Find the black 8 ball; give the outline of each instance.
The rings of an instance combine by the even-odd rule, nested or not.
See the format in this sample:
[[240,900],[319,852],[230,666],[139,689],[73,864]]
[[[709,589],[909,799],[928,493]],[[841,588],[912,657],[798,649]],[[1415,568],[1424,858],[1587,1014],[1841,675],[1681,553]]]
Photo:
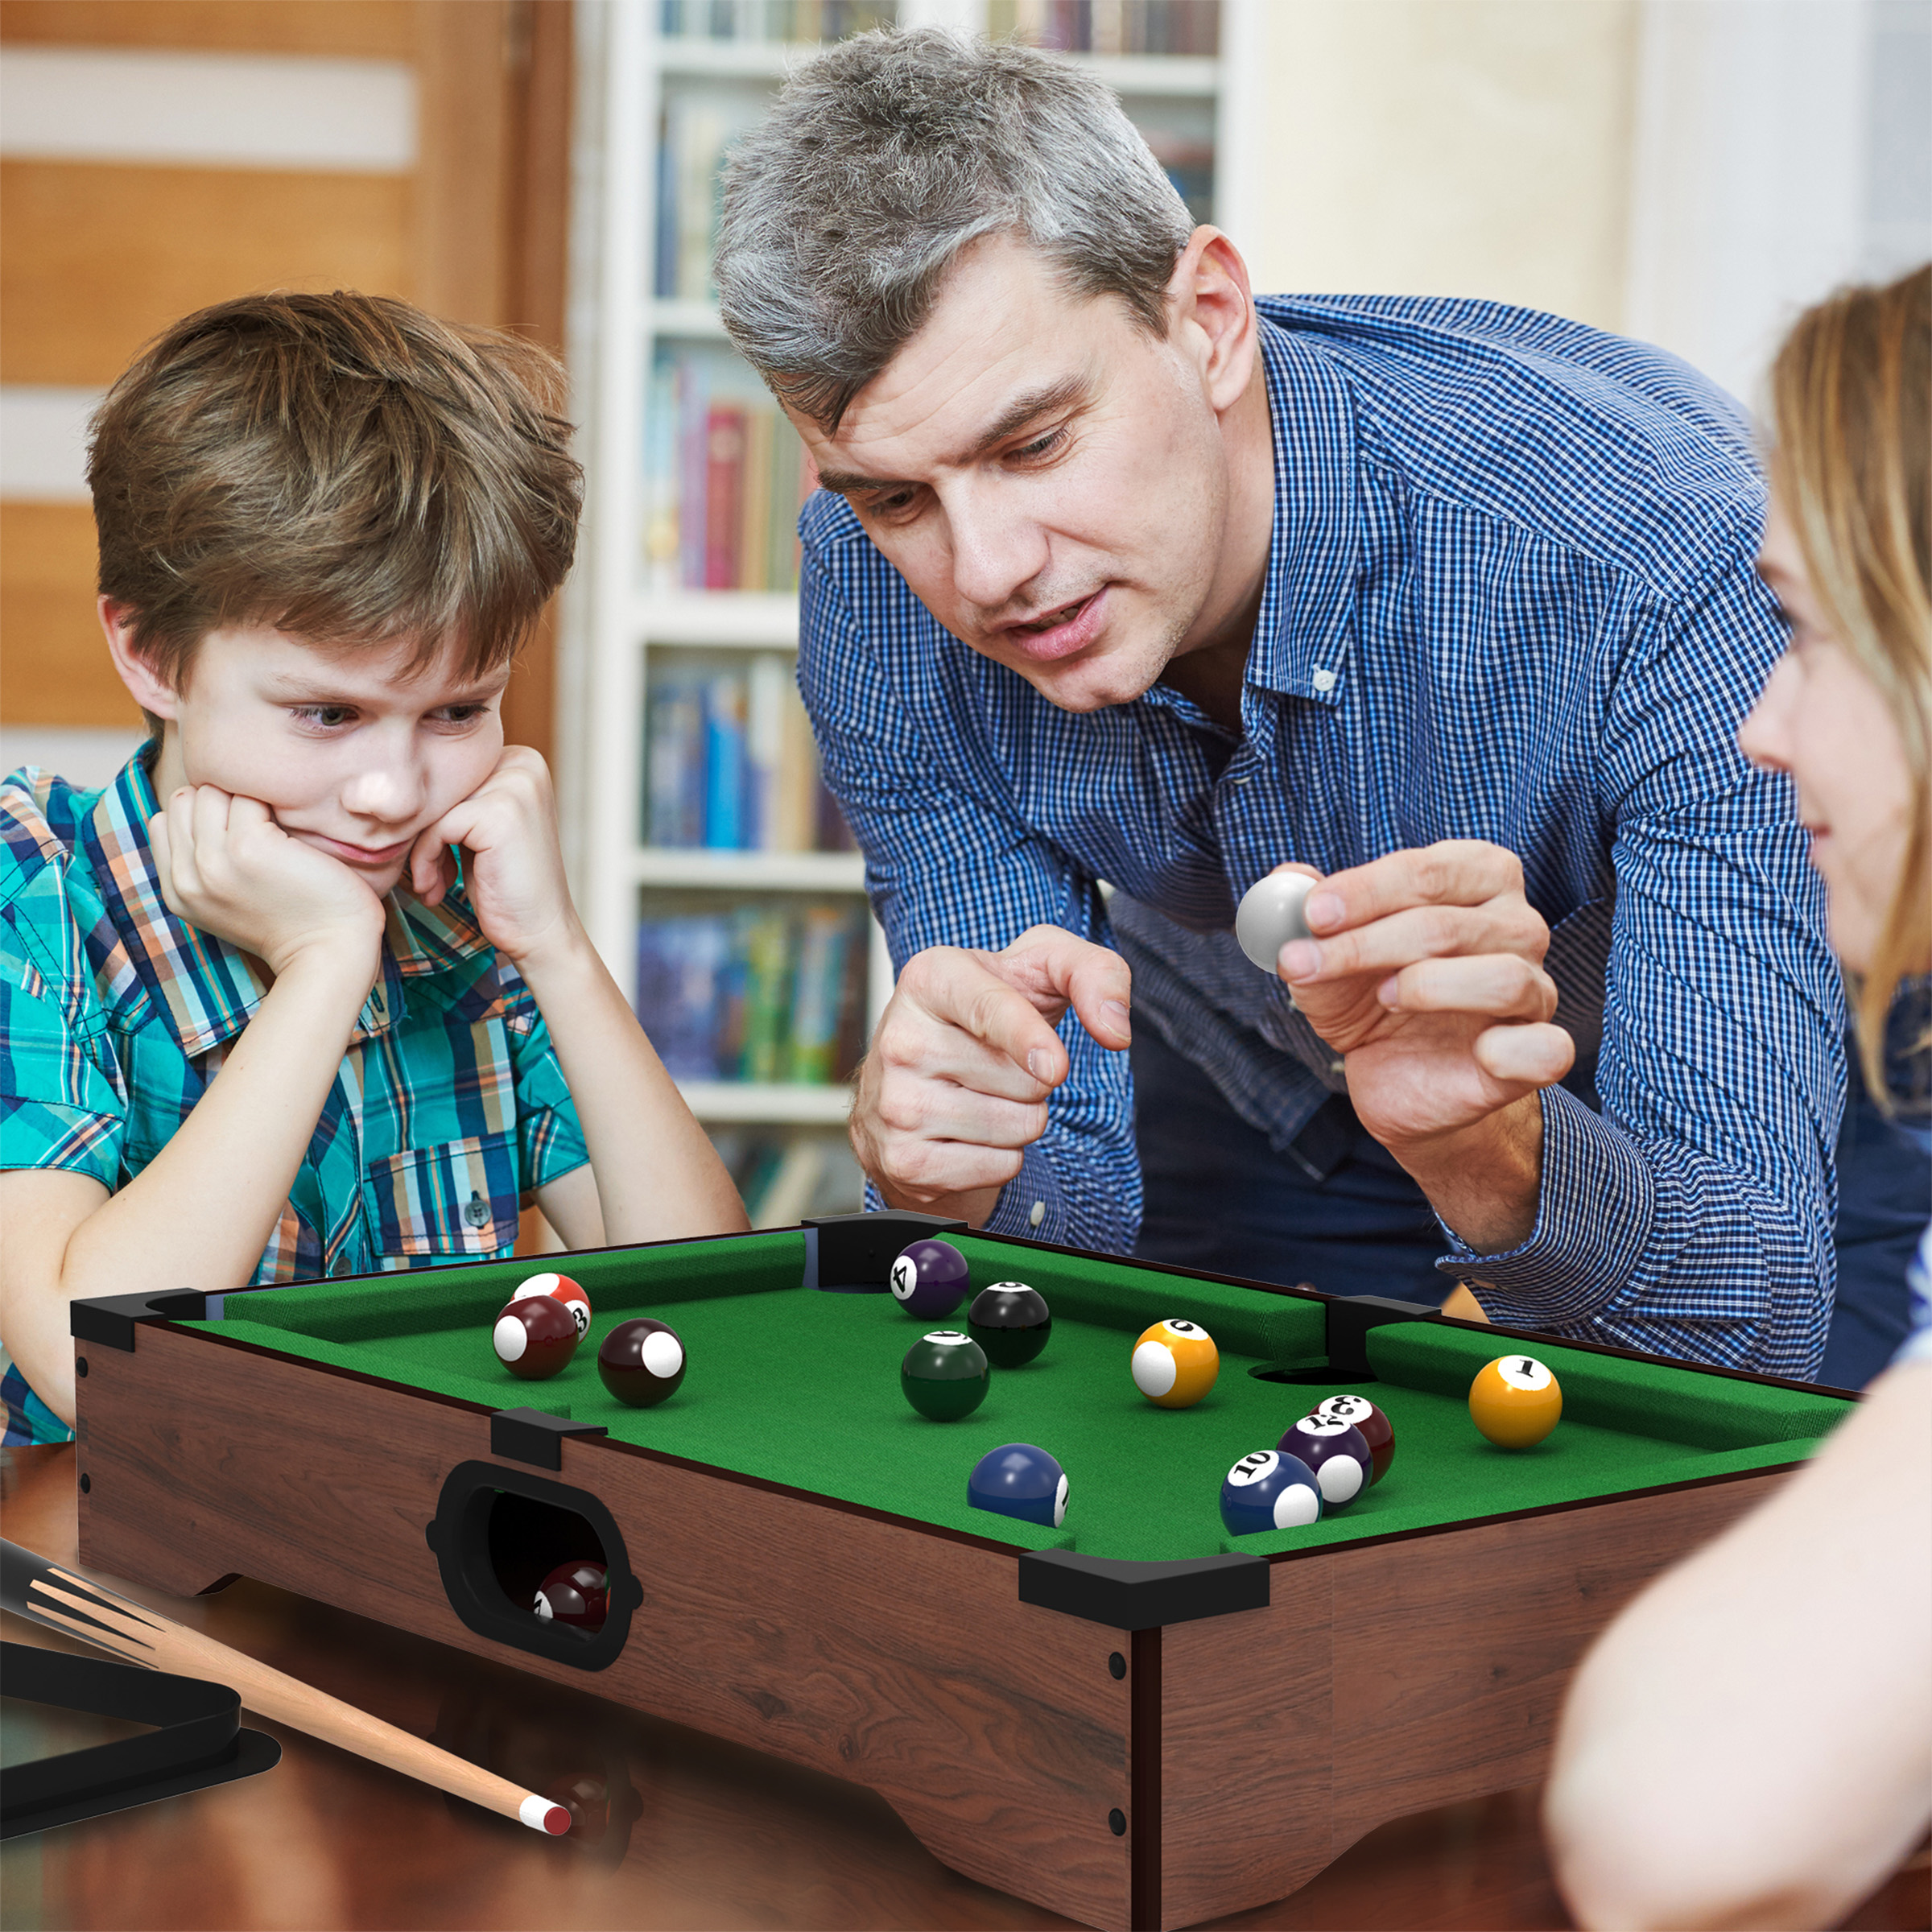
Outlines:
[[993,1365],[1011,1369],[1033,1361],[1044,1350],[1051,1332],[1052,1319],[1046,1300],[1034,1290],[1023,1282],[1005,1282],[991,1285],[976,1296],[968,1308],[968,1332]]
[[685,1376],[686,1355],[679,1337],[667,1324],[649,1318],[636,1318],[621,1323],[611,1331],[599,1347],[597,1363],[599,1376],[610,1394],[630,1406],[640,1408],[654,1406],[675,1393]]

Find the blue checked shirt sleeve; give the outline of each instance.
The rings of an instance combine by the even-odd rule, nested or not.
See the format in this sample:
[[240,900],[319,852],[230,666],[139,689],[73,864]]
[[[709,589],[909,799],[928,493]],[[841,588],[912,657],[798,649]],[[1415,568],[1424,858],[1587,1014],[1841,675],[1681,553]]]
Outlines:
[[1733,736],[1784,642],[1778,617],[1744,555],[1733,553],[1713,570],[1693,609],[1638,637],[1608,698],[1603,762],[1606,815],[1614,819],[1616,892],[1597,1080],[1600,1116],[1559,1088],[1543,1095],[1544,1159],[1537,1224],[1528,1242],[1507,1254],[1479,1256],[1456,1239],[1443,1267],[1475,1282],[1484,1309],[1497,1321],[1761,1372],[1810,1377],[1822,1359],[1833,1287],[1834,1145],[1843,1101],[1842,981],[1826,939],[1823,896],[1785,782],[1750,770]]
[[[1050,923],[1103,944],[1110,943],[1098,886],[1024,824],[944,782],[944,762],[922,739],[906,704],[896,701],[886,653],[859,623],[840,576],[841,553],[835,545],[823,554],[808,541],[803,566],[799,682],[819,742],[826,778],[867,856],[867,887],[898,972],[914,954],[938,944],[999,950],[1032,925]],[[1004,1188],[987,1229],[1118,1253],[1130,1250],[1141,1218],[1141,1180],[1132,1132],[1129,1079],[1125,1056],[1099,1048],[1070,1011],[1058,1030],[1071,1059],[1069,1076],[1050,1099],[1046,1133],[1025,1153],[1022,1172]]]
[[517,1116],[520,1194],[526,1195],[588,1162],[588,1155],[575,1104],[564,1079],[546,1024],[530,988],[508,963],[499,957],[496,967],[506,1001],[505,1019],[514,1073]]
[[80,935],[58,862],[22,860],[19,842],[10,840],[0,912],[0,1169],[60,1169],[89,1174],[111,1190],[119,1181],[126,1104],[94,983],[86,968]]

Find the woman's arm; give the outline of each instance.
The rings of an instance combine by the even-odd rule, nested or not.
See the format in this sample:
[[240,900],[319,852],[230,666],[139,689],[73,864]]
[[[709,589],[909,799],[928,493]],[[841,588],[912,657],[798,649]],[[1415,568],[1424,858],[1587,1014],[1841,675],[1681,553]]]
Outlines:
[[1612,1624],[1578,1671],[1561,1724],[1544,1816],[1559,1882],[1581,1924],[1591,1928],[1813,1927],[1832,1923],[1897,1866],[1932,1820],[1932,1361],[1891,1370],[1814,1459],[1767,1503],[1650,1587]]

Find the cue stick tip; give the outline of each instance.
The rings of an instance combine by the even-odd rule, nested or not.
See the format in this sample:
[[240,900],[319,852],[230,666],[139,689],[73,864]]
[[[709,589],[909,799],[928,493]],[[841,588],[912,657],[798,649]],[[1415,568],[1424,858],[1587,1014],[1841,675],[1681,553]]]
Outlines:
[[524,1798],[519,1810],[519,1818],[527,1827],[551,1835],[561,1835],[568,1833],[571,1827],[570,1814],[564,1806],[536,1794],[530,1794]]

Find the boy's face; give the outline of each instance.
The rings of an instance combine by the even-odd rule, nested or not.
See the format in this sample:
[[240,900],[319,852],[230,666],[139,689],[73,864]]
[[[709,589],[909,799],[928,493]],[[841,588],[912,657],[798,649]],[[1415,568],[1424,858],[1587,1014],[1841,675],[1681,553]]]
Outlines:
[[413,678],[403,675],[408,649],[325,650],[268,627],[247,627],[211,633],[200,642],[180,691],[160,686],[134,694],[165,725],[155,790],[163,799],[180,786],[207,784],[262,802],[286,832],[352,867],[382,896],[401,879],[413,840],[489,778],[504,747],[500,707],[507,669],[477,681],[460,676],[447,650]]

